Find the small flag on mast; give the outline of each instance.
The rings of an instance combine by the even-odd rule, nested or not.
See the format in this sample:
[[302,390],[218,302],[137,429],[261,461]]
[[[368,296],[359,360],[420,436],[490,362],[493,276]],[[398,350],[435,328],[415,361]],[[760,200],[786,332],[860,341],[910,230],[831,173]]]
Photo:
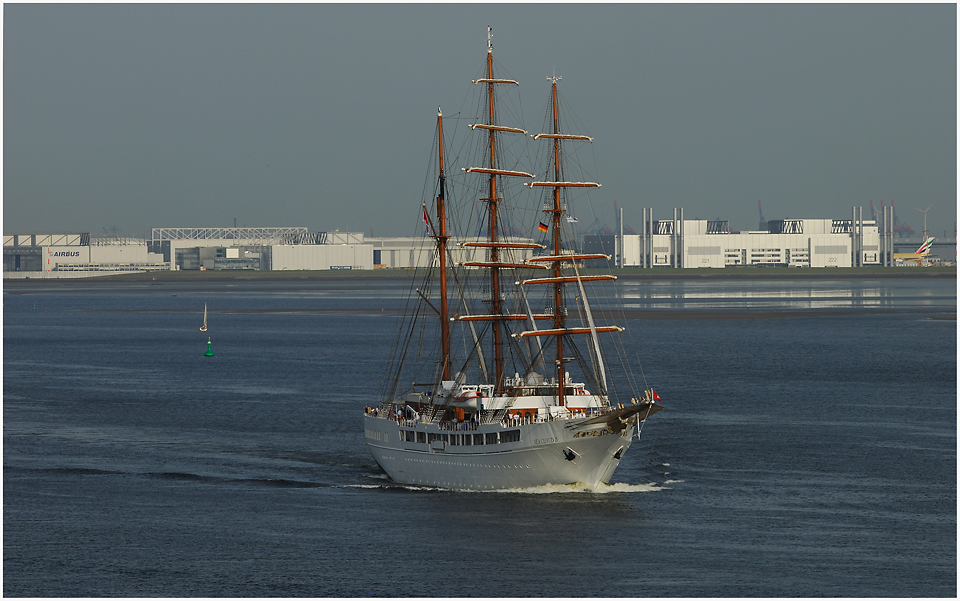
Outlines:
[[576,223],[578,222],[578,218],[575,217],[567,214],[566,219],[568,223]]
[[548,232],[549,229],[547,225],[541,222],[540,222],[538,227],[539,231],[544,232]]
[[655,400],[659,402],[662,402],[661,398],[659,396],[654,389],[651,389],[652,397]]
[[426,228],[427,233],[429,234],[431,229],[427,209],[424,202],[423,207],[423,218]]

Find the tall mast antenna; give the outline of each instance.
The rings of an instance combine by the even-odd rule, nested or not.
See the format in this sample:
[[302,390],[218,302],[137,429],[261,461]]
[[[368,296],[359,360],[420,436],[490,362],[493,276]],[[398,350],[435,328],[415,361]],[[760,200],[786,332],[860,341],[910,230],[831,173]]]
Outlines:
[[927,229],[927,212],[931,209],[933,205],[931,205],[926,209],[922,209],[916,208],[914,209],[924,214],[924,227],[923,234],[924,242],[928,236],[929,238],[929,233]]

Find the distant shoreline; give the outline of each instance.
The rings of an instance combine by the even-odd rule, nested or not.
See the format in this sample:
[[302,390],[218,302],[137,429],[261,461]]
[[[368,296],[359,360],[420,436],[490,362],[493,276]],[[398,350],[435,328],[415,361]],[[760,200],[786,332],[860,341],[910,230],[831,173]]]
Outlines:
[[[119,274],[74,278],[30,277],[3,277],[3,287],[20,288],[39,286],[121,286],[127,284],[185,284],[256,283],[261,284],[284,283],[385,282],[410,280],[418,270],[379,269],[374,270],[276,271],[166,271]],[[784,281],[801,280],[898,280],[956,279],[957,273],[956,267],[894,267],[890,268],[863,267],[859,268],[747,268],[703,269],[670,269],[666,268],[646,269],[633,268],[615,269],[587,269],[580,273],[611,273],[624,281],[668,281],[741,280]]]
[[[604,319],[661,320],[754,320],[822,317],[844,317],[854,315],[897,315],[907,312],[925,319],[951,321],[956,320],[956,312],[937,307],[931,308],[912,307],[900,309],[873,307],[855,307],[857,308],[775,309],[757,308],[713,309],[626,309],[615,311],[601,309],[594,313],[596,317]],[[369,308],[312,308],[294,307],[240,308],[220,307],[215,312],[221,315],[283,314],[318,315],[339,315],[394,317],[404,314],[400,307]],[[109,309],[114,313],[169,313],[198,314],[197,308],[152,308],[148,309]],[[80,313],[109,311],[104,309],[88,309],[76,311]]]

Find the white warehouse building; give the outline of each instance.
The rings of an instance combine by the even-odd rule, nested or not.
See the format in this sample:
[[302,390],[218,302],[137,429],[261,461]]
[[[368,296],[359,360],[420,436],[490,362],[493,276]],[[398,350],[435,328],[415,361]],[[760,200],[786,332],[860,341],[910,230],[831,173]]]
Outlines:
[[[360,232],[330,232],[312,233],[303,228],[155,228],[152,235],[154,252],[163,252],[171,264],[171,269],[239,269],[282,270],[366,270],[384,268],[404,269],[438,265],[439,261],[433,239],[428,237],[367,238]],[[466,247],[463,243],[483,241],[479,238],[451,238],[448,246],[454,263],[488,260],[489,249]],[[532,258],[532,249],[517,250],[517,261]],[[510,241],[530,243],[531,239],[510,237]]]
[[733,266],[845,267],[872,265],[892,265],[893,243],[892,227],[885,231],[872,220],[863,220],[861,212],[855,208],[851,220],[821,219],[790,219],[767,222],[767,230],[731,232],[725,221],[683,220],[683,209],[675,209],[673,220],[653,220],[651,209],[644,209],[643,233],[628,235],[588,236],[584,237],[584,251],[611,254],[619,267],[722,268]]
[[[394,238],[376,238],[370,239],[373,249],[374,264],[376,268],[394,268],[439,267],[439,259],[434,239],[430,237],[396,237]],[[490,260],[490,250],[486,248],[465,246],[465,244],[486,242],[486,238],[449,237],[447,247],[450,259],[455,264],[469,262]],[[533,257],[533,250],[528,248],[522,249],[510,249],[511,260],[522,262]],[[533,240],[528,238],[504,237],[502,242],[532,244]]]

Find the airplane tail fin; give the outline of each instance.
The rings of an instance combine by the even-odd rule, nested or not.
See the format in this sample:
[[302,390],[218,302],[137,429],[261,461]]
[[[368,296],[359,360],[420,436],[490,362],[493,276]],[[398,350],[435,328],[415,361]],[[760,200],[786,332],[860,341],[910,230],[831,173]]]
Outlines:
[[914,252],[918,255],[925,257],[929,255],[931,246],[935,239],[934,237],[930,237]]

